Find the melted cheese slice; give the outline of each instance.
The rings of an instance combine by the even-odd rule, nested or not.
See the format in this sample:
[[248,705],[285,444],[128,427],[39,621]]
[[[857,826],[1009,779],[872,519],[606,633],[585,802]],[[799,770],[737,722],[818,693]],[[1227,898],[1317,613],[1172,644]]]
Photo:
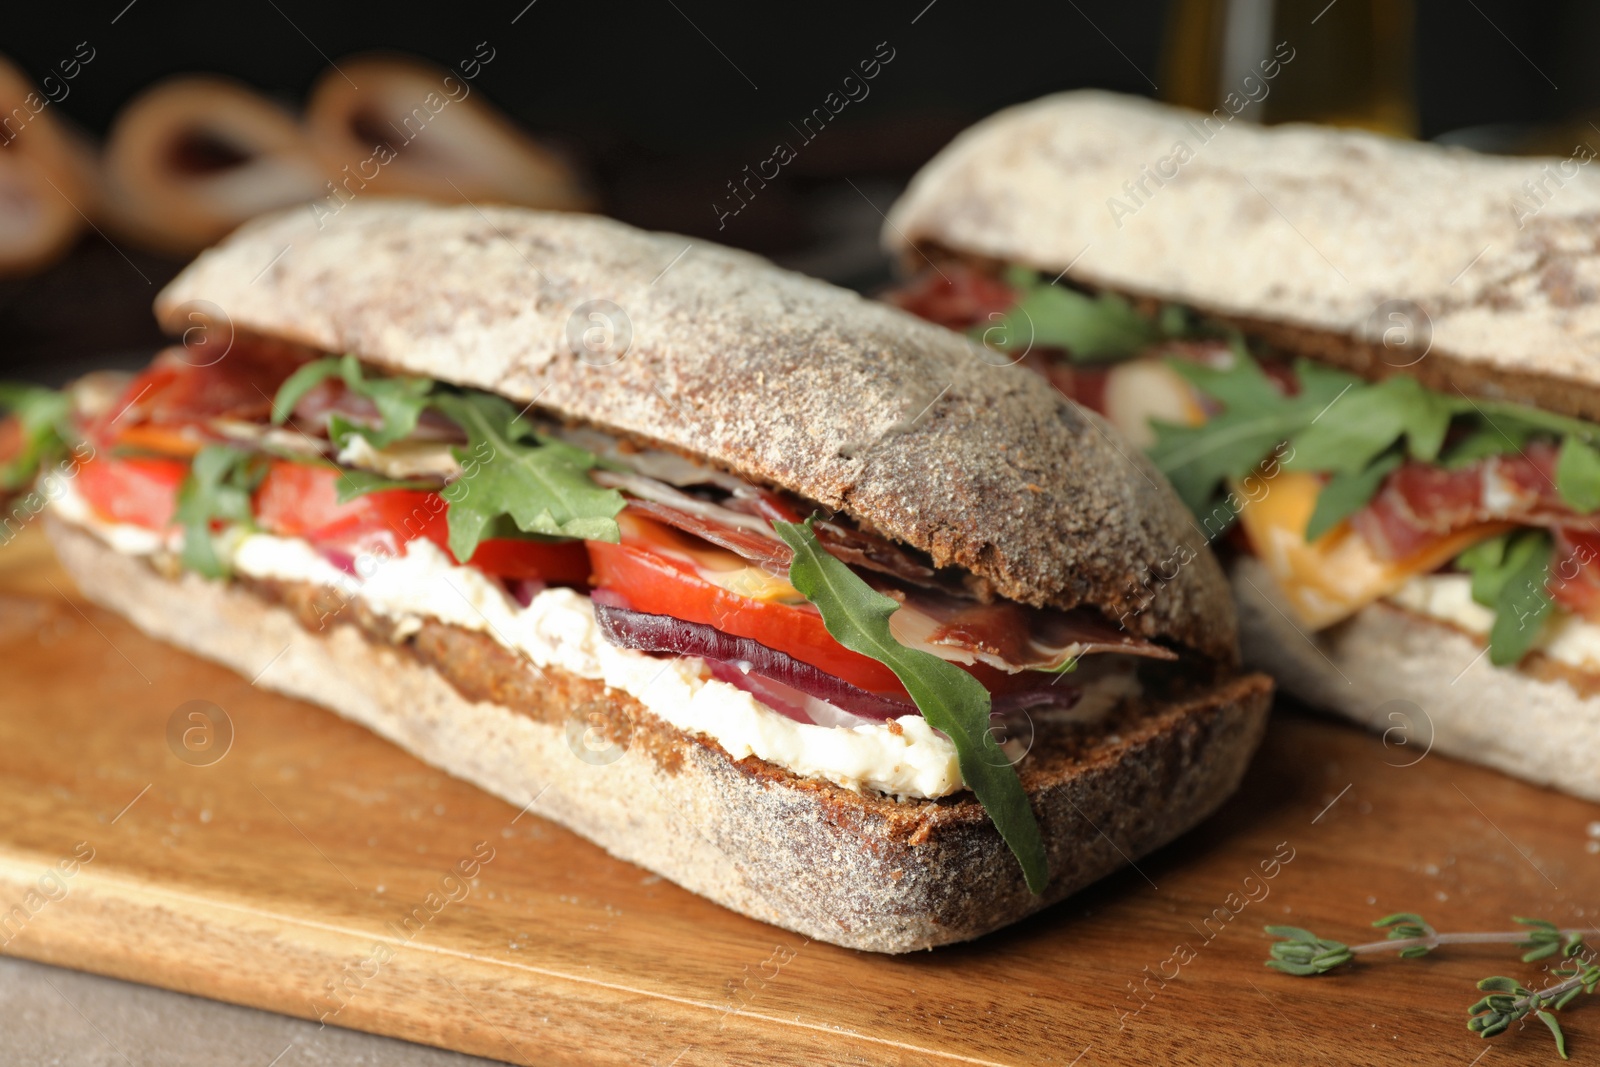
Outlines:
[[1345,521],[1310,544],[1303,536],[1324,483],[1312,473],[1281,471],[1259,483],[1252,501],[1241,486],[1232,486],[1235,497],[1245,502],[1240,512],[1240,523],[1254,551],[1272,575],[1285,601],[1303,626],[1314,631],[1330,626],[1377,600],[1397,592],[1413,577],[1433,572],[1472,544],[1510,528],[1507,524],[1486,523],[1442,537],[1411,556],[1400,560],[1383,560]]

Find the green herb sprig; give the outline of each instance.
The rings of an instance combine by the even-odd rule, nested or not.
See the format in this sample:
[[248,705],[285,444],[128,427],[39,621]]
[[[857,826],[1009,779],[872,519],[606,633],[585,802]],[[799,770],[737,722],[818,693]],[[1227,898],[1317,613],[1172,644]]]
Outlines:
[[1394,951],[1402,958],[1420,958],[1445,945],[1510,943],[1526,950],[1520,958],[1527,964],[1559,955],[1566,963],[1550,972],[1560,981],[1536,991],[1507,976],[1492,976],[1477,983],[1477,990],[1488,994],[1467,1008],[1469,1030],[1486,1039],[1502,1034],[1514,1023],[1532,1014],[1550,1030],[1562,1060],[1568,1058],[1565,1036],[1554,1013],[1570,1006],[1581,994],[1593,994],[1600,985],[1600,968],[1585,943],[1585,930],[1559,928],[1546,920],[1514,916],[1513,921],[1525,928],[1515,931],[1440,933],[1416,913],[1400,913],[1382,917],[1372,926],[1389,930],[1385,940],[1354,945],[1323,939],[1308,930],[1290,926],[1266,926],[1266,933],[1281,940],[1271,945],[1267,966],[1291,976],[1321,975],[1351,963],[1359,955]]

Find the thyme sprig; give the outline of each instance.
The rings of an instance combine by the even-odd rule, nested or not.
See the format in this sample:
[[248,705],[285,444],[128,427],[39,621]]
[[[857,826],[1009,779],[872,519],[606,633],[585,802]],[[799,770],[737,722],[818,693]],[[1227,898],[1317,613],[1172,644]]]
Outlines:
[[1554,1013],[1568,1007],[1581,993],[1593,994],[1600,985],[1600,965],[1585,944],[1583,929],[1562,929],[1543,919],[1513,917],[1523,930],[1486,932],[1440,932],[1416,913],[1402,912],[1380,918],[1371,925],[1388,930],[1384,940],[1352,945],[1321,938],[1310,931],[1293,926],[1266,926],[1265,931],[1280,940],[1272,945],[1266,966],[1298,977],[1323,974],[1352,962],[1359,955],[1394,951],[1402,958],[1422,957],[1444,945],[1509,943],[1526,950],[1520,958],[1527,964],[1559,955],[1570,962],[1550,972],[1561,981],[1536,991],[1507,976],[1492,976],[1477,983],[1478,990],[1487,994],[1468,1008],[1468,1029],[1486,1039],[1504,1033],[1510,1025],[1532,1014],[1550,1030],[1562,1059],[1568,1059],[1565,1036]]

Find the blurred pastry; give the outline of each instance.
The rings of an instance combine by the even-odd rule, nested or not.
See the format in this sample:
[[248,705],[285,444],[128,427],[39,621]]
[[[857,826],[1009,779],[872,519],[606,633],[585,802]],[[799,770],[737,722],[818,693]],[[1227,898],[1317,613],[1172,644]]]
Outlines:
[[108,218],[118,230],[147,245],[184,255],[210,244],[247,219],[262,212],[323,196],[326,180],[299,123],[290,112],[239,83],[213,76],[194,75],[173,78],[144,91],[124,107],[113,125],[104,160]]
[[335,214],[343,203],[364,194],[418,196],[450,202],[480,201],[576,211],[592,204],[570,167],[538,144],[487,102],[468,77],[410,59],[387,56],[363,56],[344,60],[323,75],[311,92],[306,119],[310,135],[332,182],[325,191],[323,211]]

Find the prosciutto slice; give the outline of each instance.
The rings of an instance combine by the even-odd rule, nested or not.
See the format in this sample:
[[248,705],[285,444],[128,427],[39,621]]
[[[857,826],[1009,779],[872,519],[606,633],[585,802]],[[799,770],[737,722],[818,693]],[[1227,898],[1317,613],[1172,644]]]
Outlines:
[[[704,624],[633,611],[618,596],[599,589],[594,595],[595,616],[604,637],[617,646],[650,652],[692,656],[709,661],[713,675],[750,692],[784,714],[801,721],[830,726],[850,726],[921,714],[910,698],[873,693],[751,639],[730,635]],[[1033,684],[1009,689],[992,697],[992,713],[1002,715],[1045,707],[1071,708],[1080,697],[1079,687],[1042,673]]]
[[[963,665],[985,664],[1007,673],[1060,669],[1085,654],[1112,652],[1166,659],[1177,658],[1173,651],[1123,631],[1091,608],[1065,612],[1030,608],[1008,601],[985,603],[952,593],[936,580],[935,572],[889,541],[832,521],[820,520],[813,525],[819,539],[832,555],[868,572],[873,585],[902,604],[890,621],[897,640]],[[771,519],[797,520],[786,499],[758,488],[724,502],[713,502],[634,472],[596,471],[595,481],[630,494],[628,509],[734,553],[776,577],[787,578],[792,552],[771,527]]]
[[1447,534],[1491,521],[1557,528],[1572,526],[1589,527],[1594,520],[1573,511],[1558,495],[1554,473],[1560,449],[1553,442],[1532,442],[1521,452],[1489,457],[1456,469],[1414,461],[1408,462],[1391,474],[1369,505],[1352,517],[1352,525],[1382,559],[1403,560]]

